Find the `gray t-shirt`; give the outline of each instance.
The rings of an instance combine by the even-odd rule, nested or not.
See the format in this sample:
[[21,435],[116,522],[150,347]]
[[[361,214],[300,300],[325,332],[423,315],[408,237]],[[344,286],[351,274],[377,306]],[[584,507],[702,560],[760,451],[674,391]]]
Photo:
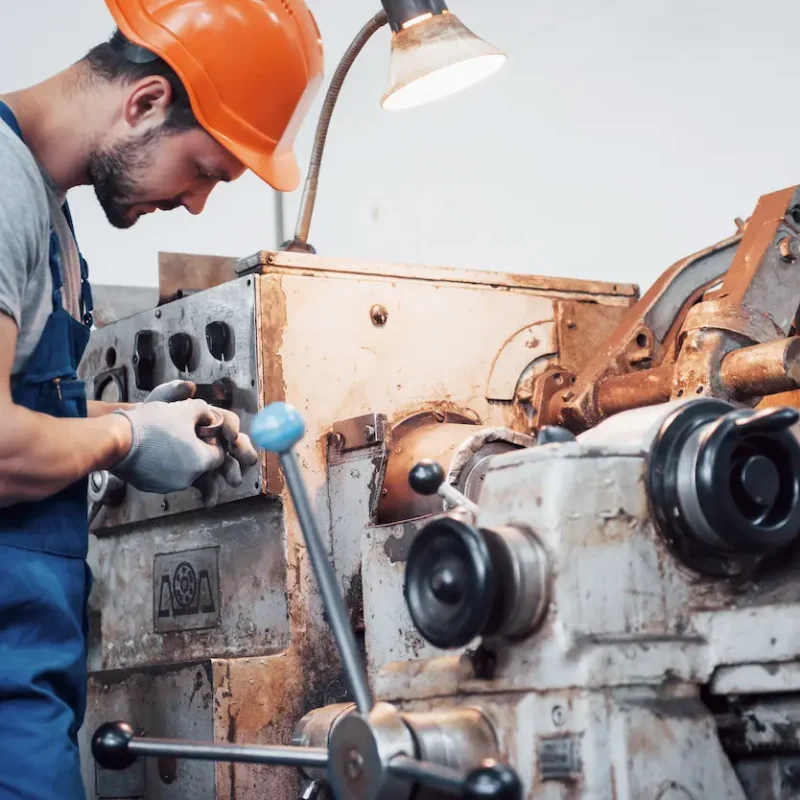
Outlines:
[[38,344],[47,319],[52,310],[52,281],[49,265],[50,226],[60,237],[63,270],[63,305],[74,318],[79,319],[80,265],[76,246],[61,208],[64,200],[49,177],[39,166],[30,150],[4,122],[0,120],[0,310],[14,319],[18,328],[18,338],[11,376],[22,371],[28,359]]

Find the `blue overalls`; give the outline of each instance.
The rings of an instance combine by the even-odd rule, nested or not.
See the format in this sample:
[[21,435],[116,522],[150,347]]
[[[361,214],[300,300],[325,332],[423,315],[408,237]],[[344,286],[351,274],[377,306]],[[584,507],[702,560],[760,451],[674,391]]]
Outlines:
[[[85,794],[81,779],[77,737],[86,706],[87,603],[92,577],[85,559],[88,551],[87,482],[85,478],[47,499],[0,509],[0,800],[83,800]],[[53,286],[53,308],[41,337],[22,374],[11,383],[14,403],[54,417],[83,418],[88,414],[84,384],[77,379],[77,367],[90,337],[92,303],[87,266],[81,257],[83,324],[72,317],[62,306],[61,248],[55,232],[51,232],[49,260]],[[18,122],[8,107],[0,102],[0,116],[22,140]],[[63,212],[73,228],[66,203]]]

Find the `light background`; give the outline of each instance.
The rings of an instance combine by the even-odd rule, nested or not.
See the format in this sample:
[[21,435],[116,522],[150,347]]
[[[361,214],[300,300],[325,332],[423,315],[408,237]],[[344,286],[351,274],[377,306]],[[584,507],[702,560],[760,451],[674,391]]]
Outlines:
[[[485,84],[435,105],[406,112],[383,112],[378,105],[388,71],[388,32],[380,32],[353,69],[334,117],[312,239],[320,254],[636,282],[645,288],[673,261],[732,233],[734,216],[748,217],[760,195],[798,182],[800,106],[795,99],[800,4],[789,0],[605,0],[451,0],[450,8],[477,32],[509,53],[509,65]],[[182,211],[158,214],[124,233],[110,229],[88,188],[70,194],[80,240],[97,283],[155,286],[158,250],[241,256],[276,244],[272,192],[248,175],[237,184],[217,188],[201,218]],[[0,0],[0,92],[30,84],[66,66],[110,33],[113,24],[102,0],[29,0],[19,3]],[[378,8],[377,0],[310,0],[326,42],[327,78],[355,32]],[[302,164],[307,161],[316,115],[305,126],[298,149]],[[287,197],[287,223],[292,224],[299,196]]]

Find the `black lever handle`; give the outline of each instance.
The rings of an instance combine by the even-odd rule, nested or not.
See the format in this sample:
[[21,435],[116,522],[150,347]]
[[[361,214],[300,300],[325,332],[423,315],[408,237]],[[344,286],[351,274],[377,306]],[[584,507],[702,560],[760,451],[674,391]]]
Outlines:
[[800,411],[790,407],[768,408],[739,420],[735,423],[738,429],[749,433],[763,433],[784,430],[796,424],[800,419]]
[[462,797],[466,800],[522,800],[523,790],[522,784],[515,770],[509,765],[490,760],[485,761],[481,766],[466,775],[451,768],[418,760],[405,756],[398,756],[390,761],[389,768],[391,773],[408,781],[422,784],[430,788],[445,791]]
[[409,473],[409,483],[412,489],[417,493],[424,496],[431,496],[438,493],[449,505],[466,509],[474,513],[478,512],[478,506],[464,495],[454,486],[446,482],[444,470],[441,465],[431,460],[426,459],[416,464]]
[[98,764],[107,769],[117,771],[125,769],[135,762],[138,756],[182,758],[201,760],[244,763],[325,769],[328,763],[328,751],[324,748],[243,745],[226,743],[208,743],[135,737],[133,728],[126,722],[113,722],[102,725],[95,733],[92,740],[92,753]]

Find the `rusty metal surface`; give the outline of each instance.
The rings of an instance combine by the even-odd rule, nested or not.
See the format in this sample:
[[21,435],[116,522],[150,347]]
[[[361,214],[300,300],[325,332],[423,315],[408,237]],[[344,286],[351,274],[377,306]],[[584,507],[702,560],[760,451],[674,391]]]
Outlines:
[[741,238],[741,232],[736,235],[678,262],[665,272],[639,301],[626,311],[615,330],[582,368],[574,387],[565,399],[555,400],[536,422],[538,426],[546,424],[563,424],[578,432],[596,424],[603,418],[597,407],[597,390],[604,378],[659,366],[674,353],[673,342],[687,313],[704,291],[712,287],[725,274],[733,259]]
[[419,427],[415,427],[403,434],[393,434],[378,511],[378,522],[383,525],[416,518],[442,511],[442,499],[437,495],[427,497],[416,494],[409,485],[408,476],[414,465],[425,459],[431,459],[439,463],[447,474],[452,460],[461,444],[477,431],[474,425],[433,421]]
[[237,275],[235,269],[236,259],[224,257],[161,252],[158,260],[159,276],[159,304],[168,303],[176,299],[215,287],[235,279]]
[[531,324],[516,332],[502,345],[491,366],[487,383],[486,398],[495,401],[513,401],[521,377],[529,366],[535,361],[555,356],[558,351],[557,346],[556,327],[553,320],[543,320]]
[[635,303],[636,297],[631,297],[627,306],[620,305],[611,307],[592,302],[578,301],[559,301],[556,305],[556,316],[558,363],[565,369],[574,374],[581,370],[596,354],[616,330],[629,307]]
[[367,279],[416,280],[427,282],[481,286],[488,288],[501,287],[543,293],[556,297],[564,296],[591,301],[601,297],[603,302],[629,305],[629,298],[638,297],[638,287],[633,284],[549,277],[540,275],[506,273],[487,270],[475,270],[401,263],[380,263],[338,258],[321,257],[311,254],[264,250],[236,262],[236,274],[273,274],[302,272],[308,275],[348,275]]
[[597,389],[596,402],[599,414],[604,418],[628,409],[666,402],[670,399],[672,384],[672,365],[666,365],[647,370],[608,377],[599,382]]
[[800,336],[787,339],[780,339],[732,351],[723,359],[720,368],[720,381],[736,399],[758,397],[800,389]]

